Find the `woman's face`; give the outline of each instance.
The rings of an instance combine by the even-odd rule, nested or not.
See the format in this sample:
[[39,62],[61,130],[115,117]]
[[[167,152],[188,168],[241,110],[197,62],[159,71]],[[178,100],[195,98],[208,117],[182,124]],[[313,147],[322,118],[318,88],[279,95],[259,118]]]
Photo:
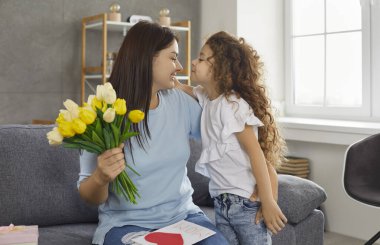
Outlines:
[[192,61],[192,63],[191,78],[190,76],[191,81],[196,82],[202,85],[211,84],[214,80],[213,81],[212,62],[211,64],[212,60],[207,59],[213,55],[213,53],[209,46],[207,44],[202,47],[198,58]]
[[177,72],[183,69],[182,65],[179,63],[178,56],[178,44],[175,39],[167,48],[160,51],[153,59],[153,92],[156,92],[160,90],[173,88],[175,84],[175,77]]

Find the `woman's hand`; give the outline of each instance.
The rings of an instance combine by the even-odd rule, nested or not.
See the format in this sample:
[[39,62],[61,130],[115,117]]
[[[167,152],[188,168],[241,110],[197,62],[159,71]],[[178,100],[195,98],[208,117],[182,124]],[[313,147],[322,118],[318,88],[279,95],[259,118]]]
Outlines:
[[99,185],[105,185],[113,181],[125,168],[125,159],[123,151],[124,145],[122,143],[119,147],[108,150],[99,155],[97,159],[98,161],[97,167],[94,173],[94,176]]

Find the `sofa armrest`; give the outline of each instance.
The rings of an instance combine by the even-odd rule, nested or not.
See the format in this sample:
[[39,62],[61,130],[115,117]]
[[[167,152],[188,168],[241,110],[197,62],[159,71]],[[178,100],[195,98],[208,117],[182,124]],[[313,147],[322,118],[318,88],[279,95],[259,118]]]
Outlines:
[[325,201],[327,197],[324,189],[312,181],[301,178],[295,176],[280,174],[278,176],[279,189],[278,194],[279,192],[278,204],[290,223],[297,223],[306,218],[313,210],[321,205]]

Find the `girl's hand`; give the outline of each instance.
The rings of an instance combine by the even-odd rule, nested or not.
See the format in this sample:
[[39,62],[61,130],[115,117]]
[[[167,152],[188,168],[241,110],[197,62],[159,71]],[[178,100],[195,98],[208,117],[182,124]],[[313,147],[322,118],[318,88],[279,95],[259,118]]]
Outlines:
[[284,215],[274,199],[273,199],[268,202],[264,203],[263,203],[256,217],[256,221],[257,223],[260,221],[261,217],[260,217],[262,212],[262,217],[264,218],[264,222],[269,230],[274,234],[276,234],[284,228],[286,223],[287,223],[287,219]]
[[95,174],[95,178],[99,185],[103,186],[113,181],[125,168],[125,160],[123,150],[125,144],[121,144],[119,147],[108,150],[99,155],[97,159],[98,161],[97,167],[94,173]]

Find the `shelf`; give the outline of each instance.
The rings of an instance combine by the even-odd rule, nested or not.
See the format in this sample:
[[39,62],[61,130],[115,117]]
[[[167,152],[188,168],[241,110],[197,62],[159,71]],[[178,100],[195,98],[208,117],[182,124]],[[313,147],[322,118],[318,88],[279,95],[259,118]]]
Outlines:
[[[85,79],[102,79],[102,74],[93,74],[91,75],[85,75]],[[175,77],[179,80],[189,80],[189,76],[177,76]],[[107,73],[106,78],[108,78],[111,76],[108,74]]]
[[[125,22],[106,21],[107,27],[108,30],[113,31],[119,31],[126,32],[126,30],[134,25],[133,23]],[[85,29],[102,30],[103,28],[103,22],[99,21],[100,22],[96,22],[89,24],[85,25]],[[169,26],[167,27],[169,28],[176,31],[189,31],[190,29],[189,27]]]
[[[100,82],[104,84],[109,79],[110,75],[108,74],[105,66],[86,66],[86,31],[95,30],[101,32],[102,45],[101,64],[106,64],[107,46],[108,32],[122,32],[123,36],[126,36],[128,30],[135,24],[127,22],[108,21],[107,17],[107,13],[102,13],[97,15],[84,17],[82,19],[82,48],[81,93],[81,102],[84,102],[87,87],[94,93],[96,85]],[[185,40],[186,60],[182,71],[177,73],[177,79],[183,81],[187,81],[187,84],[190,84],[191,58],[190,60],[191,48],[191,21],[179,21],[181,22],[172,23],[172,26],[166,26],[174,31],[185,32]]]

